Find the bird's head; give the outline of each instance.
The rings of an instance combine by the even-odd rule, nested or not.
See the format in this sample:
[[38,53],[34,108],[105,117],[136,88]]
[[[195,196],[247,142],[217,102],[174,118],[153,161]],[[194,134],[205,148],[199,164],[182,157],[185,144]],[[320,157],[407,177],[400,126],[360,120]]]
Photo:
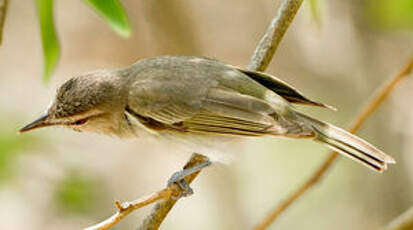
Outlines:
[[114,74],[109,71],[99,71],[72,78],[59,87],[55,97],[51,105],[39,118],[22,128],[19,132],[25,132],[43,127],[56,126],[62,126],[70,128],[77,131],[89,131],[113,135],[117,135],[121,136],[123,129],[125,117],[123,113],[127,98],[122,86]]

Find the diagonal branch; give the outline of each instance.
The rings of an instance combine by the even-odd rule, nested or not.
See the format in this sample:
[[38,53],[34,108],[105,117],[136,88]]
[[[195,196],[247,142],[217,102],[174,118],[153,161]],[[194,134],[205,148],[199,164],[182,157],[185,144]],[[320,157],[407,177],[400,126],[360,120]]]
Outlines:
[[[338,153],[333,151],[321,165],[304,184],[291,194],[282,202],[270,213],[257,225],[255,226],[254,230],[261,230],[265,229],[273,222],[292,204],[300,197],[310,188],[313,186],[323,177],[334,161],[337,157]],[[394,89],[397,84],[405,77],[409,75],[412,71],[413,67],[413,56],[404,68],[379,89],[375,95],[358,116],[348,130],[353,133],[357,132],[370,115],[375,111],[390,94]]]
[[113,226],[124,218],[132,212],[138,209],[155,202],[161,199],[165,199],[177,193],[176,186],[171,186],[157,192],[130,202],[119,203],[117,200],[115,204],[118,210],[115,214],[103,221],[97,224],[84,229],[86,230],[101,230],[108,229]]
[[[176,196],[170,196],[165,200],[163,200],[157,203],[153,209],[150,215],[144,220],[142,225],[137,229],[142,230],[153,230],[158,229],[161,224],[170,211],[177,201]],[[192,168],[196,166],[205,162],[209,161],[209,158],[205,156],[200,154],[194,153],[183,169]],[[198,171],[184,178],[189,185],[196,178],[200,171]]]
[[397,217],[388,224],[383,230],[409,230],[413,229],[413,207],[410,207],[410,208],[399,216]]
[[[118,211],[110,217],[103,221],[97,224],[84,229],[87,230],[104,230],[108,229],[113,226],[119,222],[131,213],[136,210],[153,203],[159,201],[150,215],[145,220],[143,224],[140,229],[158,229],[163,220],[176,202],[178,198],[176,197],[181,197],[183,191],[182,191],[181,187],[175,184],[171,184],[171,185],[159,191],[133,201],[129,202],[120,203],[116,201],[115,206],[117,207]],[[193,154],[189,161],[185,164],[184,168],[190,168],[202,163],[208,161],[208,158],[202,155],[198,154]],[[189,184],[196,178],[200,171],[198,171],[185,177],[186,182]]]
[[248,69],[256,71],[264,71],[270,63],[275,52],[290,24],[294,18],[297,12],[303,1],[304,0],[284,0],[281,5],[277,13],[270,23],[265,34],[261,39],[254,52],[247,67]]
[[5,19],[7,11],[8,5],[8,0],[0,0],[0,45],[2,42],[3,34]]

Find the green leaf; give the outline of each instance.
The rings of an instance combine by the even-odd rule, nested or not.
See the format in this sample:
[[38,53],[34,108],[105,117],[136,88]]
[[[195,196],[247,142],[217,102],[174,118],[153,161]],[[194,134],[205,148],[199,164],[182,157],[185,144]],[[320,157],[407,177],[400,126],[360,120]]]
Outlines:
[[62,210],[62,211],[74,213],[86,213],[90,212],[93,207],[96,207],[96,201],[98,200],[99,194],[101,191],[100,183],[92,177],[83,176],[76,170],[72,170],[56,184],[55,197],[57,203]]
[[44,68],[43,79],[46,83],[50,78],[52,73],[55,68],[59,58],[60,52],[59,43],[56,34],[53,21],[53,0],[37,0],[37,9],[40,22],[41,36],[44,55]]
[[17,136],[14,129],[10,129],[4,126],[4,124],[0,124],[0,181],[0,185],[2,185],[14,176],[15,170],[19,168],[16,165],[16,159],[25,151],[21,151],[29,147],[33,147],[37,142],[38,140],[32,136],[28,135],[24,136]]
[[370,0],[367,5],[366,9],[366,13],[373,25],[387,29],[413,29],[413,0]]
[[310,6],[310,11],[313,18],[317,25],[320,26],[321,23],[320,18],[320,0],[309,0],[308,2]]
[[85,0],[85,2],[89,4],[96,12],[102,16],[115,32],[124,37],[129,37],[131,33],[131,30],[126,13],[121,3],[117,0]]

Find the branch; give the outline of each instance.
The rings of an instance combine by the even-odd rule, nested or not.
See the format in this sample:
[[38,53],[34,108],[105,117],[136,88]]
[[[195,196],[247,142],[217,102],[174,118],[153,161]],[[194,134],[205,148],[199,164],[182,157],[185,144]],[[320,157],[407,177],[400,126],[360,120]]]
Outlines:
[[8,5],[8,0],[0,0],[0,44],[2,43],[3,31],[5,19]]
[[[316,171],[312,175],[306,182],[283,201],[257,225],[255,226],[254,230],[261,230],[265,229],[273,222],[292,204],[300,197],[310,188],[316,184],[323,176],[331,166],[335,159],[337,158],[338,154],[337,152],[332,152]],[[404,68],[379,89],[375,95],[358,116],[348,130],[352,133],[356,132],[360,129],[362,125],[367,119],[382,103],[390,94],[394,89],[397,84],[405,77],[409,75],[412,71],[413,67],[413,56]]]
[[268,27],[266,32],[261,39],[254,52],[247,67],[248,69],[258,71],[264,71],[267,67],[271,60],[277,48],[290,24],[294,18],[297,12],[303,1],[304,0],[284,0],[280,8]]
[[[117,201],[114,203],[118,210],[115,214],[103,221],[97,224],[87,228],[84,230],[104,230],[108,229],[116,224],[128,215],[134,211],[157,201],[160,201],[155,207],[151,214],[144,222],[144,223],[140,229],[157,229],[170,210],[177,201],[177,197],[181,197],[182,193],[181,187],[175,184],[171,184],[171,185],[157,192],[151,194],[145,197],[129,202],[120,203]],[[190,159],[184,167],[183,169],[193,167],[208,160],[208,158],[202,155],[198,154],[193,154]],[[189,184],[194,180],[199,173],[199,171],[184,177],[188,184]]]
[[[161,224],[169,212],[178,200],[174,196],[170,196],[165,200],[161,201],[156,204],[151,213],[143,222],[143,224],[137,229],[142,230],[153,230],[158,229]],[[191,168],[196,166],[209,160],[206,156],[200,154],[194,153],[190,159],[184,167],[184,169]],[[200,171],[198,171],[184,178],[189,185],[196,178]]]
[[125,217],[135,210],[136,210],[152,203],[158,200],[167,198],[178,191],[174,190],[176,189],[171,186],[157,192],[131,202],[125,202],[121,204],[116,200],[115,205],[117,207],[118,211],[113,215],[107,219],[93,226],[87,228],[84,230],[101,230],[108,229],[120,221]]
[[394,219],[394,220],[390,222],[391,223],[382,230],[406,230],[413,229],[413,207],[411,207],[405,212],[399,216]]

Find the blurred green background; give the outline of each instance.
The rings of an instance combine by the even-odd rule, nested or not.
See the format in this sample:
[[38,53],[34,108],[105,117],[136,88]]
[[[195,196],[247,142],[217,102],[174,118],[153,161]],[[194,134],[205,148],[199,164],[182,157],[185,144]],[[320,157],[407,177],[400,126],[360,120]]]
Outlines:
[[[0,229],[80,229],[108,217],[115,211],[113,200],[131,200],[163,187],[170,175],[184,164],[190,155],[171,150],[164,146],[155,146],[142,140],[122,140],[90,134],[81,134],[58,128],[40,130],[26,135],[16,134],[19,128],[36,117],[46,108],[58,85],[73,76],[96,69],[113,68],[128,65],[141,58],[169,54],[203,55],[219,59],[234,65],[245,66],[257,43],[280,4],[280,0],[228,1],[211,0],[205,1],[146,1],[126,0],[120,1],[128,16],[131,33],[129,39],[118,35],[107,25],[108,20],[91,11],[90,5],[97,1],[55,1],[54,12],[55,29],[60,43],[60,60],[47,86],[41,80],[45,68],[36,1],[10,1],[0,53],[0,112]],[[310,97],[337,107],[338,112],[305,107],[299,109],[343,127],[350,122],[378,86],[403,66],[413,51],[413,0],[314,0],[304,3],[267,71],[294,85]],[[340,158],[322,182],[290,208],[270,229],[379,229],[413,204],[413,153],[413,112],[411,104],[413,80],[406,79],[365,125],[360,135],[395,157],[398,163],[381,176],[347,159]],[[204,171],[193,184],[194,195],[179,202],[164,222],[163,229],[249,229],[275,205],[305,180],[327,155],[326,148],[310,141],[265,138],[249,139],[243,144],[234,144],[234,160],[230,164],[216,165]],[[135,229],[150,209],[145,207],[120,223],[115,229]],[[122,27],[120,34],[129,35],[130,31]]]

